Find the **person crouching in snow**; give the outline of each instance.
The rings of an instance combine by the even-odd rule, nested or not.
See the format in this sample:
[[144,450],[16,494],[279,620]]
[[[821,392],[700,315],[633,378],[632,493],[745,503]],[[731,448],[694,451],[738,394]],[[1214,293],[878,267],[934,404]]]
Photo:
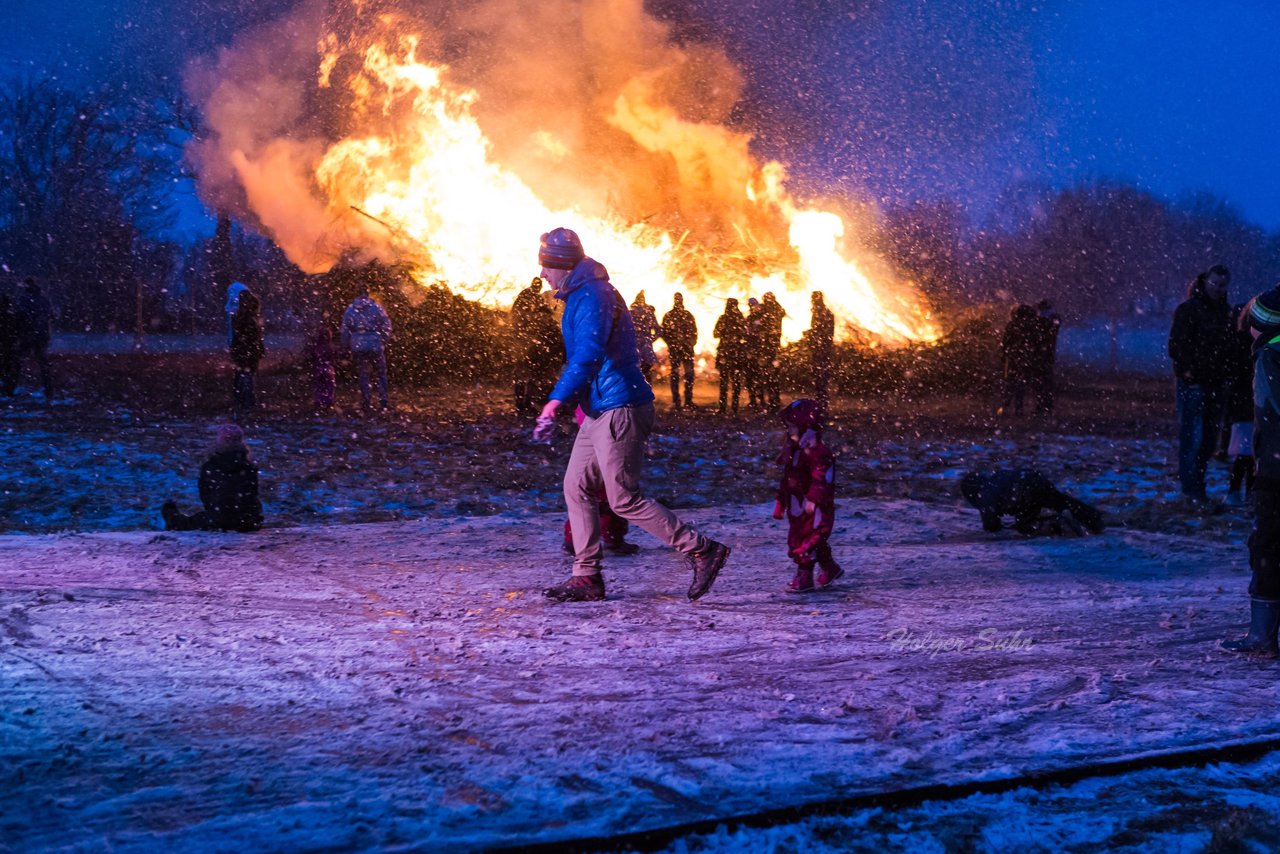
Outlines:
[[[1038,471],[1023,468],[981,472],[968,472],[961,480],[961,491],[966,500],[980,511],[984,531],[996,532],[1002,529],[1001,516],[1014,516],[1014,528],[1024,535],[1072,533],[1080,536],[1087,532],[1097,534],[1104,530],[1102,515],[1095,508],[1056,489],[1052,482]],[[1050,510],[1055,516],[1042,520],[1041,511]]]
[[818,401],[799,398],[782,411],[781,418],[786,428],[786,440],[777,462],[784,468],[773,515],[775,519],[789,519],[788,552],[797,565],[796,574],[786,588],[787,592],[802,593],[815,589],[814,567],[817,563],[821,569],[816,580],[816,588],[827,588],[845,573],[834,560],[829,544],[834,520],[834,457],[822,441]]
[[201,468],[198,485],[204,511],[193,514],[182,514],[173,500],[166,501],[161,510],[167,530],[183,531],[192,530],[248,532],[258,530],[264,521],[259,495],[258,470],[250,459],[242,429],[233,423],[219,427],[215,449]]

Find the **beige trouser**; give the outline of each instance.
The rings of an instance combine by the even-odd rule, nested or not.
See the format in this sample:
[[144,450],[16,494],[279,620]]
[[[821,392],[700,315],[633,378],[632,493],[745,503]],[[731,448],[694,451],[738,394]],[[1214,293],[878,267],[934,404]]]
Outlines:
[[564,478],[564,489],[575,550],[573,575],[593,575],[599,573],[602,561],[602,547],[598,496],[601,485],[614,513],[686,555],[708,547],[708,540],[662,505],[641,495],[639,483],[646,444],[655,420],[654,406],[650,403],[608,410],[596,418],[587,417],[579,428]]

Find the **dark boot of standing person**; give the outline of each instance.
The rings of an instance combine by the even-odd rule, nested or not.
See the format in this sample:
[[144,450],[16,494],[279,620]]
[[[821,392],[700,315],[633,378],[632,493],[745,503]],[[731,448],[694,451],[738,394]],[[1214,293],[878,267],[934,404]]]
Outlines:
[[1233,641],[1225,641],[1220,645],[1224,651],[1274,658],[1280,653],[1277,636],[1280,631],[1280,600],[1250,598],[1250,627],[1247,635],[1243,638]]

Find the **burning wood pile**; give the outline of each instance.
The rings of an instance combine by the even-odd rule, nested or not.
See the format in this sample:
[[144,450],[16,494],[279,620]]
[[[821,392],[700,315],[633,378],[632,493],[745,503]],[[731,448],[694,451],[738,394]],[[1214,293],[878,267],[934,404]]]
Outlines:
[[489,306],[506,307],[536,271],[537,235],[557,225],[573,227],[628,300],[643,289],[652,305],[669,306],[678,291],[698,320],[700,349],[712,349],[711,330],[728,296],[741,300],[772,291],[786,310],[784,341],[796,341],[809,324],[810,291],[821,290],[837,318],[837,338],[893,345],[937,340],[939,331],[916,290],[858,244],[865,214],[852,202],[804,203],[791,194],[784,165],[755,159],[748,134],[728,124],[744,82],[724,53],[714,46],[673,43],[666,25],[646,13],[641,0],[555,0],[534,6],[510,0],[454,4],[445,9],[383,0],[334,0],[325,6],[306,3],[289,19],[241,38],[232,48],[192,69],[188,81],[211,130],[190,147],[206,201],[259,226],[306,272],[324,272],[345,255],[407,264],[421,286],[445,281],[454,292]]

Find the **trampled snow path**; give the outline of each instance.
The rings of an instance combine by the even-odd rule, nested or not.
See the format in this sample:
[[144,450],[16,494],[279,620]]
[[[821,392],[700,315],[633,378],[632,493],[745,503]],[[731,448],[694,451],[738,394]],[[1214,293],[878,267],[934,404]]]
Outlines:
[[566,572],[557,516],[495,517],[269,531],[254,535],[122,533],[0,538],[0,847],[102,846],[183,850],[390,846],[470,848],[620,832],[862,792],[1004,775],[1225,739],[1280,734],[1276,668],[1221,655],[1215,644],[1244,624],[1246,576],[1242,546],[1119,531],[1083,540],[1034,540],[981,534],[974,514],[923,502],[844,502],[834,547],[850,574],[838,590],[805,597],[784,595],[783,530],[760,505],[691,511],[687,515],[736,547],[730,564],[707,599],[692,605],[683,599],[688,572],[676,557],[640,533],[641,554],[610,561],[608,602],[582,605],[546,604],[537,591]]

